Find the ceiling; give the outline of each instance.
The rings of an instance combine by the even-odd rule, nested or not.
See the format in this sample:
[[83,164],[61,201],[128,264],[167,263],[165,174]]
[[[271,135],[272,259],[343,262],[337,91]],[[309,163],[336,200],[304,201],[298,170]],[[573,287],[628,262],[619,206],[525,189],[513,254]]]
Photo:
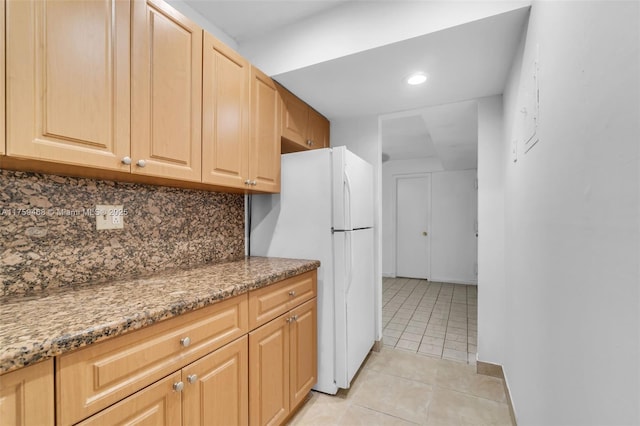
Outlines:
[[[382,150],[393,160],[427,157],[437,157],[445,170],[474,169],[477,161],[477,111],[475,99],[502,93],[519,40],[528,16],[528,8],[518,8],[510,11],[397,42],[271,76],[331,120],[338,120],[371,115],[382,116]],[[303,0],[275,1],[220,1],[186,0],[189,5],[239,43],[241,52],[242,44],[302,21],[309,22],[352,2],[341,0],[307,1]],[[420,70],[428,75],[427,84],[409,87],[404,81],[409,74]],[[377,0],[359,0],[370,2],[373,8]]]

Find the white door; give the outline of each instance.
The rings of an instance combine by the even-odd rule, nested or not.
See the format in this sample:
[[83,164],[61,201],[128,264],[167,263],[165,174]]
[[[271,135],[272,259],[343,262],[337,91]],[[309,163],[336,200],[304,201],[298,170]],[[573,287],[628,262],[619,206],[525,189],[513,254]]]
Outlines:
[[351,381],[374,344],[375,338],[375,284],[373,276],[373,229],[363,229],[355,231],[334,232],[335,280],[335,346],[336,350],[335,381],[339,388],[349,388]]
[[430,279],[430,242],[429,227],[430,221],[431,175],[413,177],[403,177],[397,179],[396,198],[396,224],[397,228],[396,253],[396,275],[402,277]]

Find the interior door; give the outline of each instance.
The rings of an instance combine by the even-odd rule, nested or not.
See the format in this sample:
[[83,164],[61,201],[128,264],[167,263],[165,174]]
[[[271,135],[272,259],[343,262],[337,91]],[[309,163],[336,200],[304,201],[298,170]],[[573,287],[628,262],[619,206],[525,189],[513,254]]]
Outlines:
[[402,177],[397,179],[396,198],[396,225],[397,229],[396,254],[396,276],[423,279],[430,279],[430,266],[431,262],[430,255],[430,240],[429,229],[431,209],[430,203],[431,199],[431,176],[426,174],[421,176]]

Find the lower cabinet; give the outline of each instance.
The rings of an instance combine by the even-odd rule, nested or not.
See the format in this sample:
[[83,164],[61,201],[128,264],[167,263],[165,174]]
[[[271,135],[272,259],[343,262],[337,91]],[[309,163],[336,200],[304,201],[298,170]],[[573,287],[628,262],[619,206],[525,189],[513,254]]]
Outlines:
[[247,337],[246,335],[208,355],[80,423],[80,425],[92,425],[99,426],[109,424],[143,425],[147,424],[168,425],[246,425],[248,408],[248,356]]
[[317,314],[316,297],[272,320],[249,334],[249,384],[250,390],[249,399],[250,413],[250,425],[277,425],[282,423],[289,415],[305,398],[316,381],[317,373]]
[[0,375],[0,425],[108,425],[117,424],[140,425],[275,425],[284,423],[305,399],[317,379],[317,274],[315,269],[279,282],[123,335],[60,355],[52,359]]
[[183,394],[183,425],[248,425],[248,339],[246,335],[183,369],[182,381],[186,384]]
[[0,425],[36,425],[43,426],[55,424],[54,407],[54,379],[53,358],[45,361],[4,374],[0,376]]

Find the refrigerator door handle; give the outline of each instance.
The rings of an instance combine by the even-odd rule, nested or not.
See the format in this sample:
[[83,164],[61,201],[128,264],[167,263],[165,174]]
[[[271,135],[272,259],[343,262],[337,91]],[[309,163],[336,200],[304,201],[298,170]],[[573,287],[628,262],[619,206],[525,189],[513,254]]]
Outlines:
[[345,188],[344,195],[344,202],[345,230],[352,230],[351,195],[351,181],[349,175],[345,169],[344,174],[344,184]]
[[347,295],[351,286],[353,279],[353,260],[352,237],[352,232],[345,232],[345,243],[347,266],[347,280],[345,288],[345,295]]

